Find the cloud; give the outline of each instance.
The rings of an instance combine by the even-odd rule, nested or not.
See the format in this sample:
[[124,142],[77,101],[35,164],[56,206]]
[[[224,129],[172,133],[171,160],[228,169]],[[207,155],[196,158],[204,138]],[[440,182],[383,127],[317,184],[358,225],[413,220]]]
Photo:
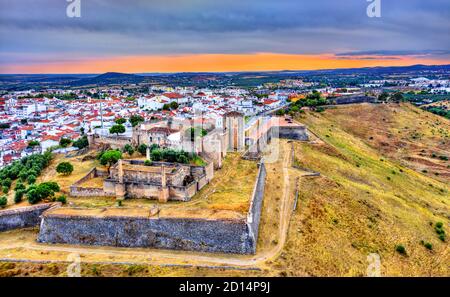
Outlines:
[[370,60],[376,57],[387,59],[402,56],[424,55],[443,58],[447,58],[450,47],[450,0],[423,1],[419,0],[382,0],[382,18],[369,18],[366,14],[367,0],[348,0],[344,1],[328,0],[303,1],[295,0],[167,0],[161,1],[127,0],[81,0],[81,18],[67,18],[66,11],[67,2],[63,0],[20,0],[0,0],[0,65],[11,62],[26,63],[31,59],[33,63],[66,60],[88,59],[115,56],[204,54],[245,54],[265,52],[285,54],[334,54],[338,57],[352,56]]

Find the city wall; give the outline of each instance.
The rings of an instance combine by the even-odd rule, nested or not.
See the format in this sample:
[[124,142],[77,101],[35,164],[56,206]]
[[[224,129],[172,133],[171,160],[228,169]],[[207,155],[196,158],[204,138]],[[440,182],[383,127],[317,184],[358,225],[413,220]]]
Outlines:
[[0,232],[9,230],[14,229],[32,227],[38,226],[41,221],[40,217],[42,213],[52,207],[59,207],[61,203],[47,203],[43,204],[40,204],[27,207],[22,207],[11,209],[4,210],[0,210]]
[[[236,219],[187,218],[173,217],[160,217],[152,214],[137,216],[126,216],[127,211],[123,208],[123,215],[88,215],[85,210],[81,210],[75,214],[69,214],[62,211],[48,211],[43,216],[38,241],[44,243],[56,243],[107,246],[126,247],[146,247],[207,252],[215,252],[245,254],[255,254],[266,176],[266,170],[264,164],[260,164],[258,173],[250,203],[249,213],[246,218]],[[175,191],[177,187],[170,189]],[[197,190],[193,188],[193,193]]]

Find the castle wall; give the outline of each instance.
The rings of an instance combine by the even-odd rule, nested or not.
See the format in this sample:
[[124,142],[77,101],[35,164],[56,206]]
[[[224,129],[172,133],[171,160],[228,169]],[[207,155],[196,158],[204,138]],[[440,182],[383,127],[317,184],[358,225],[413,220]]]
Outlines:
[[251,247],[254,254],[256,250],[257,241],[259,233],[259,227],[263,201],[264,195],[265,184],[267,172],[264,163],[260,163],[257,178],[253,192],[249,212],[247,218],[247,222],[249,230],[249,237],[250,235],[252,245]]
[[43,215],[38,242],[47,243],[58,243],[124,247],[146,247],[207,252],[216,252],[245,254],[254,253],[254,244],[249,232],[248,226],[244,220],[215,220],[205,219],[142,217],[106,217],[84,216],[54,214],[50,212]]
[[0,232],[9,230],[14,229],[39,226],[41,220],[40,216],[41,216],[43,212],[54,206],[55,207],[60,206],[60,203],[46,203],[44,204],[40,204],[27,207],[13,208],[15,209],[0,210]]

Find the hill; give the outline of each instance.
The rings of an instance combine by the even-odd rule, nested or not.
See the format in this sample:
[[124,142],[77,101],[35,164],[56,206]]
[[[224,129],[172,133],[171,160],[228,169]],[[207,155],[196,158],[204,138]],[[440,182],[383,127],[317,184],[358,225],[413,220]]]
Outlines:
[[[380,256],[382,275],[403,276],[449,275],[448,237],[450,214],[449,162],[428,157],[430,152],[450,155],[448,140],[450,122],[407,104],[397,105],[377,105],[364,104],[345,106],[327,110],[322,113],[308,112],[297,119],[306,124],[321,139],[313,143],[294,143],[296,163],[321,173],[320,177],[299,179],[299,205],[292,218],[287,242],[280,257],[272,264],[275,269],[286,275],[347,276],[365,276],[368,265],[368,255],[373,252]],[[441,221],[448,235],[445,242],[439,239],[434,226]],[[400,254],[395,248],[401,245],[406,249],[406,254]],[[424,173],[416,170],[427,167],[430,172]],[[432,250],[425,248],[426,243],[432,244]],[[425,149],[424,156],[417,156]],[[436,177],[435,172],[441,173]]]
[[113,72],[108,72],[94,77],[84,78],[70,82],[70,85],[73,86],[99,85],[128,84],[132,84],[137,83],[144,81],[144,77],[133,74],[129,74]]

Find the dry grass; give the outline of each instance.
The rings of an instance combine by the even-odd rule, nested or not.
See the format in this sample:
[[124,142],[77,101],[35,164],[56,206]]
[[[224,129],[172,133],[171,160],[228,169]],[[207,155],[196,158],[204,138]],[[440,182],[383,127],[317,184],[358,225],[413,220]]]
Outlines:
[[[402,165],[415,165],[403,163],[404,156],[409,151],[387,150],[379,151],[377,145],[367,140],[367,135],[389,135],[394,124],[378,126],[376,116],[411,124],[412,117],[418,123],[435,118],[427,114],[423,114],[416,108],[405,105],[374,106],[370,105],[356,105],[327,111],[322,114],[308,112],[301,120],[326,142],[322,144],[295,144],[296,156],[303,165],[321,173],[321,178],[301,178],[299,206],[292,219],[288,241],[282,254],[273,265],[273,269],[289,275],[364,276],[368,266],[367,257],[369,253],[378,253],[381,258],[381,274],[386,275],[411,276],[450,275],[448,243],[439,240],[432,225],[439,221],[448,226],[450,210],[449,201],[449,187],[445,183],[414,171]],[[430,150],[442,149],[441,139],[423,127],[421,131],[430,138],[416,143]],[[371,124],[361,123],[356,126],[357,116],[363,114],[371,116]],[[399,255],[395,250],[397,244],[405,245],[408,256]],[[433,244],[433,250],[429,251],[421,244],[422,240]],[[408,145],[415,144],[409,140]]]
[[[102,167],[96,159],[92,160],[82,161],[83,156],[67,158],[63,155],[56,155],[53,159],[50,164],[42,173],[37,180],[38,183],[42,182],[53,181],[57,182],[60,186],[62,192],[68,194],[70,186],[77,181],[87,174],[93,167],[97,167],[100,169],[107,170],[103,166]],[[74,166],[74,170],[71,174],[67,176],[56,173],[56,166],[61,162],[70,162]]]

